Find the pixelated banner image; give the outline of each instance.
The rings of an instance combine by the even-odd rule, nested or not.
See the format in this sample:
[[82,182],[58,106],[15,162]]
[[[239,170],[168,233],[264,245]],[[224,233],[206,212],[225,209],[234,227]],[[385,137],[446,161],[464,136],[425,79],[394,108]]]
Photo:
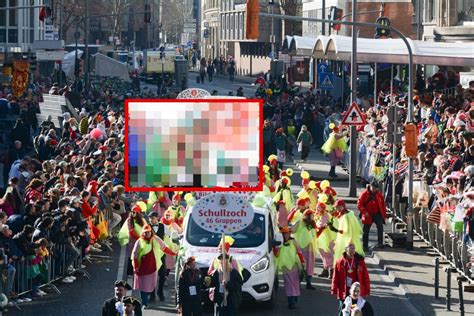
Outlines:
[[178,190],[215,191],[257,191],[262,190],[263,180],[261,173],[261,153],[262,147],[261,118],[263,106],[262,101],[241,99],[232,100],[226,99],[220,100],[213,99],[209,100],[127,100],[125,106],[126,117],[125,166],[125,179],[126,189],[130,191],[174,191]]

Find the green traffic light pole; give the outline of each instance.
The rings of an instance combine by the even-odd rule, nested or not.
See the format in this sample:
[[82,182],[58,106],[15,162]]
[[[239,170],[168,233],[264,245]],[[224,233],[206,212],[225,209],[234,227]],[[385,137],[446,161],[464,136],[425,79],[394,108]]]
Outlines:
[[[275,18],[285,20],[291,20],[300,22],[305,21],[338,24],[354,27],[358,26],[363,27],[380,28],[392,31],[402,39],[408,50],[408,62],[409,66],[408,75],[409,80],[408,95],[408,109],[407,122],[412,124],[414,111],[413,104],[413,53],[411,45],[405,35],[399,30],[392,26],[366,22],[346,21],[304,17],[300,17],[275,14],[259,13],[259,16]],[[408,197],[407,220],[407,238],[406,242],[408,251],[413,249],[413,175],[414,167],[412,158],[408,157],[409,164],[408,173]],[[351,126],[351,155],[349,193],[350,197],[356,197],[357,193],[356,180],[356,159],[354,150],[356,141],[355,128]],[[352,70],[356,69],[357,57],[357,42],[353,31],[352,52]],[[355,71],[352,71],[351,90],[351,94],[355,101],[356,89],[356,76]],[[353,11],[354,12],[354,4]]]

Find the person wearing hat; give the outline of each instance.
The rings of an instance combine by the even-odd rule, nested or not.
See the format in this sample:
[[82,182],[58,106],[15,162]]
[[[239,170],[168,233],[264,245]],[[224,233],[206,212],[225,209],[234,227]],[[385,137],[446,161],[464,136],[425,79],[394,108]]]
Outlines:
[[159,216],[158,215],[159,220],[163,216],[166,209],[172,205],[172,201],[170,199],[168,192],[159,191],[159,192],[154,191],[150,191],[149,194],[147,201],[147,209],[155,211],[157,211]]
[[317,221],[316,219],[317,233],[317,238],[319,250],[319,253],[323,263],[323,269],[322,273],[317,276],[320,277],[332,277],[332,272],[334,253],[334,242],[336,238],[336,234],[331,228],[331,221],[332,217],[329,212],[325,203],[323,202],[318,202],[316,209]]
[[306,171],[302,171],[300,175],[302,179],[301,184],[302,188],[298,194],[297,195],[299,198],[302,194],[303,195],[308,197],[310,201],[309,206],[310,208],[314,209],[316,206],[317,200],[316,202],[317,197],[313,193],[316,188],[315,183],[315,182],[310,180],[310,174]]
[[185,210],[183,206],[179,203],[181,203],[181,197],[180,192],[175,192],[175,193],[172,198],[172,205],[168,208],[172,213],[174,221],[181,227],[182,226],[185,214]]
[[206,286],[210,288],[209,293],[209,298],[214,304],[214,316],[236,315],[238,309],[240,305],[242,297],[242,287],[243,283],[242,268],[239,262],[234,257],[229,255],[230,248],[233,244],[235,240],[229,236],[225,236],[224,238],[219,244],[218,248],[220,252],[219,256],[214,259],[213,262],[209,268],[205,282]]
[[299,194],[296,204],[287,216],[287,221],[293,225],[300,219],[302,218],[304,213],[310,206],[310,200],[307,193],[301,193],[303,194]]
[[291,231],[288,226],[286,226],[279,229],[283,236],[283,243],[280,247],[274,248],[274,254],[276,258],[276,265],[277,273],[281,273],[283,276],[285,292],[288,299],[288,309],[295,309],[295,305],[300,295],[300,281],[299,277],[300,271],[303,271],[305,262],[303,254],[297,243],[291,236]]
[[333,219],[332,226],[336,232],[338,232],[335,240],[334,251],[334,262],[340,259],[343,255],[346,246],[349,241],[352,241],[355,246],[356,252],[363,256],[365,255],[363,250],[362,241],[362,237],[363,231],[360,223],[353,211],[347,209],[345,201],[340,199],[334,203],[335,210],[333,214]]
[[178,314],[185,316],[198,316],[202,315],[201,294],[201,290],[203,286],[199,271],[196,267],[195,262],[195,257],[192,256],[187,258],[184,264],[183,269],[180,273],[178,280],[177,305]]
[[273,202],[276,203],[280,203],[278,202],[283,201],[287,210],[291,210],[294,206],[294,198],[290,188],[291,182],[290,178],[286,175],[287,174],[282,172],[282,176],[280,180],[278,180],[275,184],[275,194],[273,198]]
[[137,314],[136,310],[139,309],[141,312],[141,304],[138,299],[135,298],[131,296],[128,296],[123,298],[123,316],[136,316]]
[[[166,259],[169,256],[163,255],[161,259],[162,259],[162,264],[158,272],[158,287],[157,292],[153,291],[150,296],[150,301],[154,302],[156,294],[157,294],[160,300],[160,301],[164,301],[164,292],[163,294],[164,284],[167,276],[167,272]],[[152,211],[148,216],[149,221],[149,225],[150,225],[155,235],[164,240],[165,236],[165,226],[160,220],[158,212]]]
[[162,264],[162,255],[166,254],[170,256],[176,256],[176,252],[174,252],[167,247],[163,240],[154,234],[150,225],[146,224],[143,227],[140,238],[136,241],[131,254],[132,263],[134,274],[134,289],[140,291],[141,298],[143,306],[147,307],[149,299],[149,294],[155,290],[157,283],[157,274]]
[[344,156],[344,154],[347,150],[347,144],[342,133],[340,133],[339,128],[332,122],[329,126],[331,132],[327,140],[320,149],[329,157],[331,167],[329,173],[329,177],[337,177],[336,172],[336,167],[338,163]]
[[339,312],[341,311],[346,297],[350,294],[349,292],[353,283],[358,282],[360,283],[360,296],[364,298],[370,295],[370,280],[368,271],[364,259],[364,257],[356,253],[355,246],[351,240],[346,245],[343,257],[338,260],[335,265],[334,270],[331,287],[331,294],[335,296],[340,302]]
[[301,161],[306,162],[310,150],[310,146],[313,142],[313,138],[306,125],[302,125],[301,130],[297,138],[296,142],[298,145],[298,150],[301,154]]
[[301,249],[306,263],[305,273],[306,285],[306,289],[314,290],[315,289],[311,283],[314,272],[315,256],[318,252],[317,239],[317,227],[314,218],[314,210],[308,209],[304,211],[303,217],[298,220],[292,228],[292,230],[294,233],[294,237]]
[[270,178],[273,182],[273,186],[280,178],[281,169],[279,168],[277,156],[275,155],[270,155],[267,160],[268,160],[269,166],[269,171],[268,171]]
[[374,182],[372,184],[368,184],[358,199],[357,206],[360,212],[363,225],[364,223],[363,232],[363,243],[364,251],[368,251],[368,246],[369,234],[372,223],[375,223],[377,227],[377,236],[378,242],[377,247],[383,248],[383,226],[387,217],[385,201],[382,193],[380,192],[378,183]]
[[[172,211],[169,209],[165,211],[164,216],[160,219],[160,223],[164,226],[164,237],[163,239],[165,243],[170,249],[174,251],[178,251],[179,245],[173,242],[173,239],[177,239],[182,232],[182,228],[175,222]],[[175,257],[166,256],[166,276],[168,276],[171,270],[175,264]]]
[[[130,258],[131,253],[134,246],[136,242],[140,237],[142,229],[146,222],[142,214],[142,210],[139,205],[134,205],[128,217],[124,223],[118,234],[118,240],[121,246],[127,245],[126,252],[126,257]],[[127,275],[133,275],[133,269],[131,259],[128,263],[127,271]]]
[[[124,300],[126,297],[127,291],[131,291],[132,287],[124,280],[117,280],[115,283],[115,296],[111,298],[104,301],[102,309],[102,316],[113,316],[120,315],[119,309],[123,309]],[[142,316],[141,306],[138,305],[134,307],[135,316]],[[123,303],[121,304],[116,304],[118,303]]]

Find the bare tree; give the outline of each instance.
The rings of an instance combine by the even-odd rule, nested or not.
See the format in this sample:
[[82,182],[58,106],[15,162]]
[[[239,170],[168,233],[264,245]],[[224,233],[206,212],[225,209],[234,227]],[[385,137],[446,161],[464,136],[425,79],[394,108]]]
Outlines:
[[174,1],[168,1],[170,2],[163,1],[162,8],[162,31],[166,36],[169,42],[179,43],[180,39],[180,34],[182,33],[184,26],[184,21],[192,16],[192,1],[182,0],[176,0]]
[[[64,0],[60,1],[56,0],[54,3],[56,6],[55,12],[56,16],[56,20],[59,26],[60,22],[60,29],[62,33],[62,37],[66,40],[66,35],[72,26],[75,29],[78,17],[83,17],[85,12],[85,0]],[[58,17],[58,15],[62,15],[62,18]],[[83,27],[83,25],[80,26]]]
[[[101,4],[103,11],[112,14],[113,16],[106,18],[110,24],[111,34],[114,39],[120,34],[122,22],[126,17],[121,14],[128,12],[132,6],[132,0],[103,0]],[[114,41],[114,47],[115,45],[115,39]]]

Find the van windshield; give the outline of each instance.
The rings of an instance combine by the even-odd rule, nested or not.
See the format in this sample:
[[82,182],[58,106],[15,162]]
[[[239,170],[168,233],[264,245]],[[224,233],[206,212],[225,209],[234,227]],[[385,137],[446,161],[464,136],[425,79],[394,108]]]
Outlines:
[[[265,240],[265,219],[264,215],[258,214],[254,214],[254,218],[251,224],[244,229],[230,235],[235,241],[232,247],[237,248],[245,248],[256,247],[262,244]],[[186,235],[187,240],[191,245],[196,246],[217,247],[221,239],[221,234],[209,232],[203,229],[196,224],[191,215],[189,218],[188,227]]]

